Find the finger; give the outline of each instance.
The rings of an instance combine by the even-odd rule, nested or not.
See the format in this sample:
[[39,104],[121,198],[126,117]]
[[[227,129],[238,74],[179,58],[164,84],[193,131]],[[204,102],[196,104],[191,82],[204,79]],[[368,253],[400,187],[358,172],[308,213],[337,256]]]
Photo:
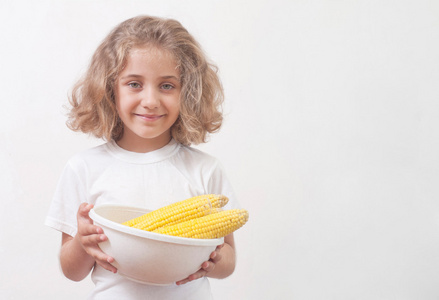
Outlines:
[[220,251],[216,251],[212,252],[209,258],[211,259],[208,259],[214,263],[218,263],[222,258],[222,256],[220,252]]
[[[108,261],[98,261],[97,259],[96,263],[100,266],[109,271],[113,273],[117,273],[117,268],[113,266],[110,262],[110,258],[106,260]],[[114,262],[114,259],[111,258],[111,262]]]
[[187,279],[181,280],[176,282],[176,285],[182,285],[187,283],[188,281],[189,283],[189,279],[185,278]]
[[100,243],[105,241],[109,239],[108,238],[106,235],[102,234],[92,234],[90,235],[86,235],[82,236],[81,241],[81,243],[85,246],[95,246]]
[[101,250],[99,247],[90,247],[88,248],[87,249],[87,253],[94,258],[97,264],[98,264],[107,270],[111,271],[115,273],[118,270],[111,264],[115,261],[113,257],[109,256],[103,252]]
[[78,224],[78,232],[83,236],[94,235],[99,234],[103,234],[103,229],[97,225],[89,224],[86,222],[81,222],[79,223]]
[[78,212],[81,216],[88,217],[88,215],[89,211],[93,208],[93,204],[88,204],[90,203],[83,202],[79,207]]
[[216,250],[219,250],[223,248],[225,244],[225,243],[221,244],[216,247]]
[[207,261],[208,262],[204,262],[201,267],[202,267],[202,271],[203,270],[207,273],[213,271],[215,267],[215,263]]
[[86,249],[87,253],[91,256],[98,262],[107,262],[109,257],[108,255],[107,255],[103,252],[101,250],[98,246],[93,246],[95,247],[89,247]]
[[188,278],[188,280],[191,281],[198,279],[205,276],[207,273],[208,272],[203,269],[201,269],[196,272],[197,273],[191,274]]
[[78,210],[77,217],[78,225],[79,227],[79,223],[86,224],[93,224],[93,220],[89,217],[89,213],[93,206],[92,204],[84,203],[82,203],[79,208]]
[[189,282],[200,278],[205,276],[208,273],[202,269],[200,269],[200,270],[184,279],[176,282],[177,285],[181,285]]
[[220,256],[221,256],[219,252],[217,251],[213,251],[215,252],[212,252],[210,256],[209,255],[210,260],[214,260]]

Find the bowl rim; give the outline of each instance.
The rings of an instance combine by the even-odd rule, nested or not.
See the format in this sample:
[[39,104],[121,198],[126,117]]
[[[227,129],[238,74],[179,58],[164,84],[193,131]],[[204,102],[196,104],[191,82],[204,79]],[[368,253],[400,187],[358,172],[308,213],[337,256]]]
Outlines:
[[224,238],[212,239],[201,239],[181,237],[172,236],[163,234],[146,231],[139,229],[126,226],[103,217],[99,213],[100,209],[110,208],[114,208],[126,210],[133,210],[137,212],[142,212],[146,213],[152,211],[144,208],[117,204],[99,204],[92,208],[89,213],[90,218],[98,225],[102,225],[111,229],[131,235],[144,238],[165,242],[176,244],[190,245],[203,246],[210,246],[219,245],[224,243]]

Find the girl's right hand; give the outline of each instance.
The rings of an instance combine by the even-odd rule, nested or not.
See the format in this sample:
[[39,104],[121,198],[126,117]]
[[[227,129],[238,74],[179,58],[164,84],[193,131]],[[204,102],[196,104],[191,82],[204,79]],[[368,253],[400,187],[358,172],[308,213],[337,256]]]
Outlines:
[[103,229],[93,224],[93,220],[89,217],[89,213],[93,206],[92,204],[82,203],[79,208],[77,215],[78,231],[75,237],[86,253],[94,259],[98,265],[111,272],[116,273],[117,269],[112,265],[110,264],[114,262],[114,259],[103,252],[98,245],[98,243],[105,241],[109,238],[103,233]]

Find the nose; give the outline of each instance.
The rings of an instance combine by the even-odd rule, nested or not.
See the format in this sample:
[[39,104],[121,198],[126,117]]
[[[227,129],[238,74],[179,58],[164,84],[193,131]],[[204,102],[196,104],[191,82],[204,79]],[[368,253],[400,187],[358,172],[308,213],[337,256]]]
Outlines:
[[147,87],[149,88],[144,88],[144,89],[140,96],[141,96],[141,106],[148,109],[155,109],[159,107],[160,107],[160,97],[158,92],[153,88]]

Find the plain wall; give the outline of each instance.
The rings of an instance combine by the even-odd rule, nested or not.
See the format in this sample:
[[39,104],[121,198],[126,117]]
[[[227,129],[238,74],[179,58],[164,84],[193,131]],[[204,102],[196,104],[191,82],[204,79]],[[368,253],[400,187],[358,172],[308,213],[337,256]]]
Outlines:
[[69,156],[103,142],[68,130],[65,125],[65,108],[69,90],[85,69],[94,50],[110,29],[125,19],[141,14],[176,18],[197,38],[212,61],[218,65],[226,96],[224,127],[199,148],[219,158],[224,165],[242,206],[250,211],[250,222],[236,232],[238,263],[235,273],[227,279],[211,281],[216,299],[368,299],[439,299],[439,126],[439,1],[303,1],[180,1],[105,1],[0,1],[0,200],[0,299],[83,299],[93,285],[89,277],[78,284],[63,277],[58,262],[61,234],[43,225],[59,175]]

